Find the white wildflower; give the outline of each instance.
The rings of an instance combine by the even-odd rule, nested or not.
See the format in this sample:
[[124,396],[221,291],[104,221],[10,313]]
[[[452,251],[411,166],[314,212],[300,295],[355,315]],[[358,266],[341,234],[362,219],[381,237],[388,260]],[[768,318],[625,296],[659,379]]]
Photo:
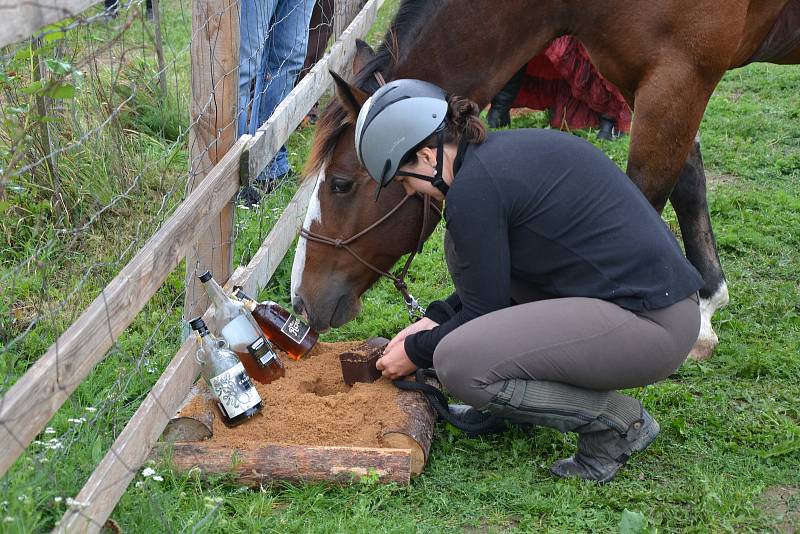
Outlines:
[[142,481],[138,481],[135,483],[135,487],[138,488],[142,487],[144,484],[144,482]]
[[146,478],[151,476],[155,475],[155,470],[149,467],[146,467],[142,472],[142,476]]
[[10,516],[6,516],[3,520],[4,523],[11,523],[15,521],[15,518]]
[[58,496],[56,497],[54,497],[54,502],[57,503],[61,503],[63,499],[62,497]]
[[18,500],[21,502],[27,502],[28,499],[27,495],[23,494],[18,496]]
[[97,412],[97,408],[89,406],[84,409],[88,412],[93,413]]
[[56,433],[56,431],[55,429],[51,427],[47,427],[44,432],[46,434],[47,434],[51,435]]
[[34,445],[39,446],[43,445],[43,442],[39,440],[35,440],[31,443]]
[[151,479],[157,482],[161,482],[164,480],[162,476],[158,475],[154,475]]

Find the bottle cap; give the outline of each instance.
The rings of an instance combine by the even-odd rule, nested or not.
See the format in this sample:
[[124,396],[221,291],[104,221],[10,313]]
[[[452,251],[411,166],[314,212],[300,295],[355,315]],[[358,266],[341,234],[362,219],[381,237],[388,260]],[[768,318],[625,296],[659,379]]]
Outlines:
[[203,283],[207,282],[213,278],[213,274],[209,271],[207,271],[200,275],[199,274],[199,278],[202,283]]
[[251,298],[246,294],[241,286],[234,286],[233,289],[233,295],[242,300],[246,299],[249,300],[254,300]]
[[202,317],[198,317],[189,321],[189,324],[192,329],[196,331],[199,331],[206,328],[206,325]]

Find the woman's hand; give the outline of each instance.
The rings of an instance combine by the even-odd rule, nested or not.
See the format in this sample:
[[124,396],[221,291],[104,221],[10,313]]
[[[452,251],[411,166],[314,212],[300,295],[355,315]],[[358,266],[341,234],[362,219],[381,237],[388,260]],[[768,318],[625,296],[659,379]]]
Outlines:
[[420,331],[432,329],[440,325],[427,317],[423,317],[418,321],[413,323],[394,336],[394,337],[386,346],[384,353],[387,353],[397,345],[403,345],[405,338]]
[[405,350],[404,344],[401,342],[396,344],[391,349],[388,344],[385,349],[382,357],[377,360],[376,367],[379,371],[382,371],[382,375],[387,378],[393,380],[407,376],[415,372],[418,368],[408,357]]

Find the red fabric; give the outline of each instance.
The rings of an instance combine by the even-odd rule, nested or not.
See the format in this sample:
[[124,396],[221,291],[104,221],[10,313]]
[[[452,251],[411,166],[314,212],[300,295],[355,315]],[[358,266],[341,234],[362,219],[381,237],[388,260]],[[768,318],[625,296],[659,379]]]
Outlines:
[[544,53],[534,57],[527,65],[525,77],[512,107],[525,107],[536,110],[553,109],[550,126],[557,128],[580,129],[599,126],[600,114],[612,117],[620,131],[627,133],[630,129],[631,111],[618,89],[603,78],[591,62],[585,48],[575,37],[563,36],[554,40]]

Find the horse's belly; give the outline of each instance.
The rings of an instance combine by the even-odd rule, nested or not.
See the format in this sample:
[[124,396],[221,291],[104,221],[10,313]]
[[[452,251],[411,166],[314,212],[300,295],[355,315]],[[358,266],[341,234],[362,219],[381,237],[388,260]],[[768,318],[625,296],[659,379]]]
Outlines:
[[753,55],[744,63],[778,61],[800,46],[800,0],[790,0],[784,8],[765,39]]

